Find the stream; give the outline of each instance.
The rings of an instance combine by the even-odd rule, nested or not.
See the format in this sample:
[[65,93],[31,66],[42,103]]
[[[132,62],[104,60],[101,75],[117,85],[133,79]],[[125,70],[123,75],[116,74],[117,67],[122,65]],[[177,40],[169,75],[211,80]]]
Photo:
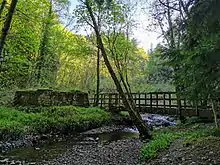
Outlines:
[[[93,145],[100,146],[104,146],[110,144],[111,142],[118,141],[126,139],[138,139],[139,135],[138,131],[135,127],[115,126],[113,128],[110,126],[106,126],[88,131],[82,133],[77,136],[68,136],[64,138],[60,138],[57,136],[56,140],[50,139],[41,144],[39,144],[33,147],[29,147],[14,149],[10,151],[4,153],[0,155],[0,164],[11,164],[11,165],[15,164],[19,165],[20,164],[38,164],[39,162],[52,160],[58,157],[67,152],[76,146]],[[142,119],[150,125],[155,129],[160,128],[166,126],[171,126],[175,125],[175,121],[171,118],[164,116],[148,114],[142,114]]]

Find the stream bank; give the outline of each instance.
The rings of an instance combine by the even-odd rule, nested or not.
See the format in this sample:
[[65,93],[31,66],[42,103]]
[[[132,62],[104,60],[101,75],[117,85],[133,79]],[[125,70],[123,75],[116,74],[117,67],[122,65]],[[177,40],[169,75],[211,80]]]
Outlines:
[[113,118],[111,114],[101,109],[97,108],[88,108],[69,106],[64,106],[60,107],[41,107],[40,112],[28,112],[23,106],[21,110],[17,108],[0,107],[0,152],[3,153],[11,149],[30,146],[36,146],[37,144],[49,139],[57,139],[56,137],[71,135],[77,135],[77,133],[85,131],[90,129],[95,128],[111,123]]
[[[142,141],[138,139],[139,135],[136,128],[132,126],[129,127],[124,125],[111,125],[109,126],[103,126],[95,129],[91,129],[87,131],[81,133],[76,136],[57,136],[46,139],[44,143],[40,143],[36,145],[23,148],[14,149],[10,152],[6,152],[2,154],[1,161],[9,163],[26,164],[68,164],[86,164],[126,164],[130,165],[137,164],[140,160],[140,150],[143,143]],[[142,116],[145,120],[145,122],[151,122],[151,125],[156,128],[156,126],[160,128],[165,125],[169,125],[163,123],[169,118],[157,115],[147,114],[142,114]]]
[[[12,150],[1,155],[0,163],[5,164],[12,164],[16,162],[22,164],[102,164],[107,161],[110,165],[113,158],[116,164],[123,160],[127,164],[129,160],[132,163],[139,161],[139,155],[137,155],[137,151],[139,153],[142,142],[138,139],[139,135],[135,130],[131,131],[124,126],[119,126],[113,125],[111,126],[105,126],[87,131],[82,133],[77,136],[68,136],[64,138],[60,138],[57,140],[51,139],[43,143],[39,144],[34,147],[30,146],[31,147],[20,148]],[[128,159],[131,155],[133,158],[136,154],[136,161],[135,158],[133,161]],[[126,151],[124,152],[128,157],[122,154],[122,151]],[[122,159],[117,159],[120,155]]]

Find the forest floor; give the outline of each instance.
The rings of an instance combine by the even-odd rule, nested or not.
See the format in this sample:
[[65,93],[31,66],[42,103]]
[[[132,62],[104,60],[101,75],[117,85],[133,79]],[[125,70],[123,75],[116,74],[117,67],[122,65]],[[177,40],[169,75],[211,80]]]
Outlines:
[[152,159],[150,159],[143,164],[148,165],[165,165],[163,164],[172,165],[220,165],[220,130],[214,127],[214,124],[210,123],[207,124],[202,123],[194,124],[186,126],[179,127],[167,131],[172,134],[180,134],[172,139],[172,137],[169,144],[166,149],[158,150],[158,154]]
[[203,140],[198,143],[195,143],[189,146],[185,146],[181,144],[184,140],[185,139],[179,139],[174,142],[169,148],[169,149],[159,154],[159,155],[156,159],[146,163],[145,165],[165,165],[163,164],[170,165],[219,165],[220,163],[220,156],[219,158],[220,152],[220,138],[218,137],[205,137],[207,138],[203,138]]

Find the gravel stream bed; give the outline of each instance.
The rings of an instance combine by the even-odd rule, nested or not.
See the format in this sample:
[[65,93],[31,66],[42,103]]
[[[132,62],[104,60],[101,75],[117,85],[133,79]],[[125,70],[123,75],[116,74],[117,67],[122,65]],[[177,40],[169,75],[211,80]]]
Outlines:
[[51,144],[45,145],[43,144],[38,146],[25,148],[16,150],[11,153],[5,155],[0,158],[0,164],[6,164],[11,165],[15,164],[20,165],[28,165],[32,164],[47,165],[107,165],[138,165],[140,161],[139,159],[140,155],[140,149],[143,143],[138,139],[138,132],[130,132],[130,130],[126,132],[125,126],[117,126],[113,125],[111,126],[105,126],[87,131],[82,133],[76,138],[72,137],[65,139],[61,139],[61,142],[56,142]]
[[[138,165],[140,161],[139,159],[140,157],[140,149],[143,143],[137,138],[131,138],[113,141],[98,140],[98,142],[96,139],[89,137],[91,138],[86,137],[87,141],[83,141],[82,143],[73,145],[70,149],[59,157],[50,161],[45,161],[38,164],[44,165],[42,164],[55,165],[109,165]],[[126,127],[122,126],[105,126],[99,128],[90,130],[82,133],[81,135],[93,135],[111,132],[115,132],[119,131],[124,128]]]
[[39,164],[62,165],[66,164],[67,165],[138,165],[140,161],[139,159],[140,155],[140,149],[142,145],[142,142],[138,139],[125,139],[123,140],[115,141],[108,144],[102,145],[98,144],[76,145],[75,145],[68,151],[60,157],[51,161],[39,163]]

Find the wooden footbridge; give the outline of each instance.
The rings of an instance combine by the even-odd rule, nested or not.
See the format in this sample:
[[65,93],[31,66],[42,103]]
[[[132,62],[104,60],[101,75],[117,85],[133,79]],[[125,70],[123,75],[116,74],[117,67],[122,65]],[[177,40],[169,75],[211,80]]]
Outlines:
[[[151,92],[149,93],[133,93],[131,94],[136,105],[137,110],[141,112],[148,113],[160,114],[175,115],[179,115],[191,117],[192,116],[197,116],[210,119],[213,116],[211,106],[206,100],[189,101],[183,98],[179,98],[175,92]],[[110,110],[117,110],[122,111],[126,110],[123,105],[122,100],[119,94],[117,93],[101,93],[99,96],[99,105],[97,106]],[[90,100],[92,104],[94,100]],[[93,97],[96,98],[96,96]]]

